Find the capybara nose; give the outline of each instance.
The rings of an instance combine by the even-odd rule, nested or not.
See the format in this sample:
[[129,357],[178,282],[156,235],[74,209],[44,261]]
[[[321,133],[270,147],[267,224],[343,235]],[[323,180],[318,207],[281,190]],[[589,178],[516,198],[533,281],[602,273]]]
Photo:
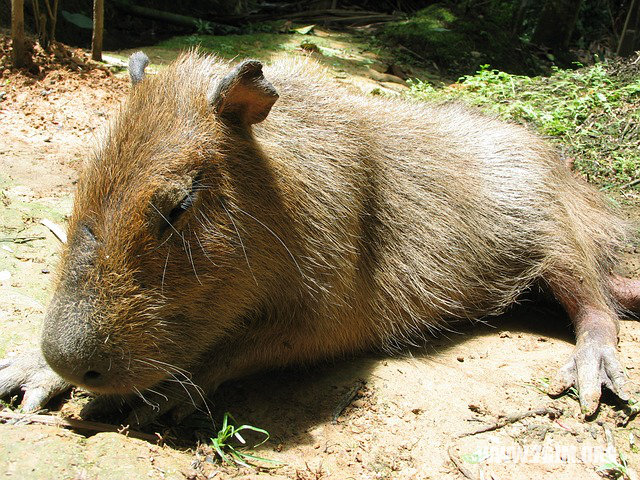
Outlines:
[[65,348],[65,343],[53,341],[46,337],[42,341],[41,349],[45,359],[49,365],[55,372],[66,380],[73,384],[78,385],[91,389],[97,389],[102,388],[108,385],[110,381],[111,363],[106,356],[103,356],[94,348],[90,350],[81,348]]
[[95,388],[99,388],[105,386],[108,382],[108,374],[95,369],[95,366],[92,370],[88,370],[84,373],[83,378],[82,384],[90,389]]

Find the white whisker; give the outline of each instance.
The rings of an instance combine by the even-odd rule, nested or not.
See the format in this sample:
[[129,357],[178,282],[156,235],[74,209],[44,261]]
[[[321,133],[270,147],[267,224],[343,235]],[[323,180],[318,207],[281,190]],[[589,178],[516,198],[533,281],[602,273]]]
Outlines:
[[225,207],[224,201],[220,200],[221,205],[227,214],[235,230],[239,240],[247,265],[256,285],[258,285],[258,283],[251,267],[244,244],[240,235],[239,231],[233,218],[226,206]]
[[238,210],[248,216],[254,220],[266,229],[270,234],[276,238],[285,249],[294,263],[303,278],[306,277],[305,276],[297,261],[294,256],[290,250],[281,238],[271,229],[265,224],[261,221],[252,215],[242,209],[238,208]]

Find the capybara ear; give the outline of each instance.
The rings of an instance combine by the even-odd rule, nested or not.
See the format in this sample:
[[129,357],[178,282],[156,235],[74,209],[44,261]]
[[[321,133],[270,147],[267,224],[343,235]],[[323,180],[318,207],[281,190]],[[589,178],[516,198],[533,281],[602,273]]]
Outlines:
[[267,116],[272,106],[278,98],[278,94],[272,84],[265,79],[262,72],[262,63],[256,60],[245,60],[236,67],[220,81],[217,87],[211,96],[210,101],[215,113],[224,118],[239,122],[244,125],[249,125],[263,121]]
[[128,67],[131,80],[134,86],[144,79],[145,73],[145,69],[149,63],[149,59],[146,54],[141,51],[132,54],[129,58]]

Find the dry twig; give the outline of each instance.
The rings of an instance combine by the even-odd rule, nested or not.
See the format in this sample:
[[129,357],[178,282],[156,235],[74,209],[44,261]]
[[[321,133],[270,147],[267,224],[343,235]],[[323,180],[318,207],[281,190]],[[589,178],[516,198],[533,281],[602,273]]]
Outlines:
[[522,412],[506,416],[500,418],[493,424],[478,430],[471,432],[459,435],[458,438],[462,438],[500,429],[506,426],[517,422],[525,418],[537,416],[549,416],[552,418],[557,418],[561,416],[563,412],[562,410],[553,408],[544,408],[540,409],[524,412]]
[[360,380],[344,395],[333,414],[332,423],[336,424],[338,419],[343,412],[351,403],[355,398],[360,390],[364,387],[366,381]]
[[30,241],[45,239],[45,237],[43,236],[17,236],[15,237],[0,237],[0,243],[7,242],[9,242],[19,244],[26,243]]
[[17,423],[50,425],[62,428],[69,428],[75,430],[86,430],[96,432],[111,432],[123,434],[127,436],[147,441],[153,443],[159,443],[163,439],[159,436],[133,430],[126,427],[103,423],[57,417],[56,416],[13,412],[8,410],[4,410],[0,412],[0,421],[13,421]]
[[449,457],[452,462],[461,474],[466,478],[470,480],[476,480],[476,478],[470,470],[465,466],[463,464],[460,458],[456,456],[453,452],[453,447],[448,447],[448,453]]

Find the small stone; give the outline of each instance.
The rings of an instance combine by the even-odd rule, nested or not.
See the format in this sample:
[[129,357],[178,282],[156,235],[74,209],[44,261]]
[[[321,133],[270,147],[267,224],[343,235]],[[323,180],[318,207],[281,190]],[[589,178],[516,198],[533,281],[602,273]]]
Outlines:
[[464,363],[464,357],[462,356],[458,356],[457,359],[457,361],[462,363],[463,361]]
[[41,273],[45,274],[49,274],[50,272],[50,270],[46,268],[43,268],[41,271]]

